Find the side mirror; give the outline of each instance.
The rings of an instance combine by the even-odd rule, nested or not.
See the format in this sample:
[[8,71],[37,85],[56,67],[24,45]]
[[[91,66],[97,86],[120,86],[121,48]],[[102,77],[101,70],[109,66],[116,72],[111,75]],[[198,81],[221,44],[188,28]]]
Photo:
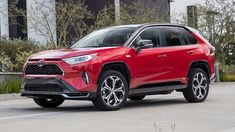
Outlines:
[[140,40],[136,43],[137,45],[136,51],[139,52],[142,50],[140,49],[144,49],[153,47],[153,43],[152,40]]

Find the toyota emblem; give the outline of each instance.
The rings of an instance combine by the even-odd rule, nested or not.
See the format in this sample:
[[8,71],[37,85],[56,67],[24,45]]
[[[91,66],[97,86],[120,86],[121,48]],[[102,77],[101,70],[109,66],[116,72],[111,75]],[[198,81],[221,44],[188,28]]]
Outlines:
[[41,67],[45,66],[44,65],[44,62],[41,58],[38,62],[38,66]]

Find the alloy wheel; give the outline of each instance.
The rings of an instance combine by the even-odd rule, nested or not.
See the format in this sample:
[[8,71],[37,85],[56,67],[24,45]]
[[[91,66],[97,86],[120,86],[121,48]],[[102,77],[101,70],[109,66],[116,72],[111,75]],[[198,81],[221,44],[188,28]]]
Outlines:
[[208,84],[206,77],[203,73],[198,73],[194,76],[192,85],[194,94],[198,99],[204,98],[204,96],[205,96],[207,92],[207,88]]
[[116,76],[110,76],[106,78],[103,82],[101,86],[101,94],[103,101],[107,104],[105,105],[111,106],[115,106],[119,105],[123,101],[125,94],[125,88],[124,84],[120,78]]

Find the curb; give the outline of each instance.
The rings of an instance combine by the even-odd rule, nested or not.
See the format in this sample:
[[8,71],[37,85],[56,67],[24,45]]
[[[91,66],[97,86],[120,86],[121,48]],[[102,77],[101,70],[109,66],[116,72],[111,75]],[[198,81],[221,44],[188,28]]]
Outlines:
[[0,101],[14,100],[25,99],[27,98],[25,97],[21,97],[21,94],[19,93],[15,93],[11,94],[0,94]]

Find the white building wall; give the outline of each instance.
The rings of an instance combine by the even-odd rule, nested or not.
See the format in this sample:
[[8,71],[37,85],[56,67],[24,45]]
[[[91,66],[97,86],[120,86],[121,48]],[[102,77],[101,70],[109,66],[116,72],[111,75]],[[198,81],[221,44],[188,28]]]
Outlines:
[[52,41],[56,44],[57,39],[56,30],[56,15],[55,4],[55,0],[27,0],[27,23],[28,39],[34,40],[39,42],[43,44],[45,44]]
[[0,0],[0,36],[5,37],[8,39],[9,39],[9,25],[8,10],[8,0]]

